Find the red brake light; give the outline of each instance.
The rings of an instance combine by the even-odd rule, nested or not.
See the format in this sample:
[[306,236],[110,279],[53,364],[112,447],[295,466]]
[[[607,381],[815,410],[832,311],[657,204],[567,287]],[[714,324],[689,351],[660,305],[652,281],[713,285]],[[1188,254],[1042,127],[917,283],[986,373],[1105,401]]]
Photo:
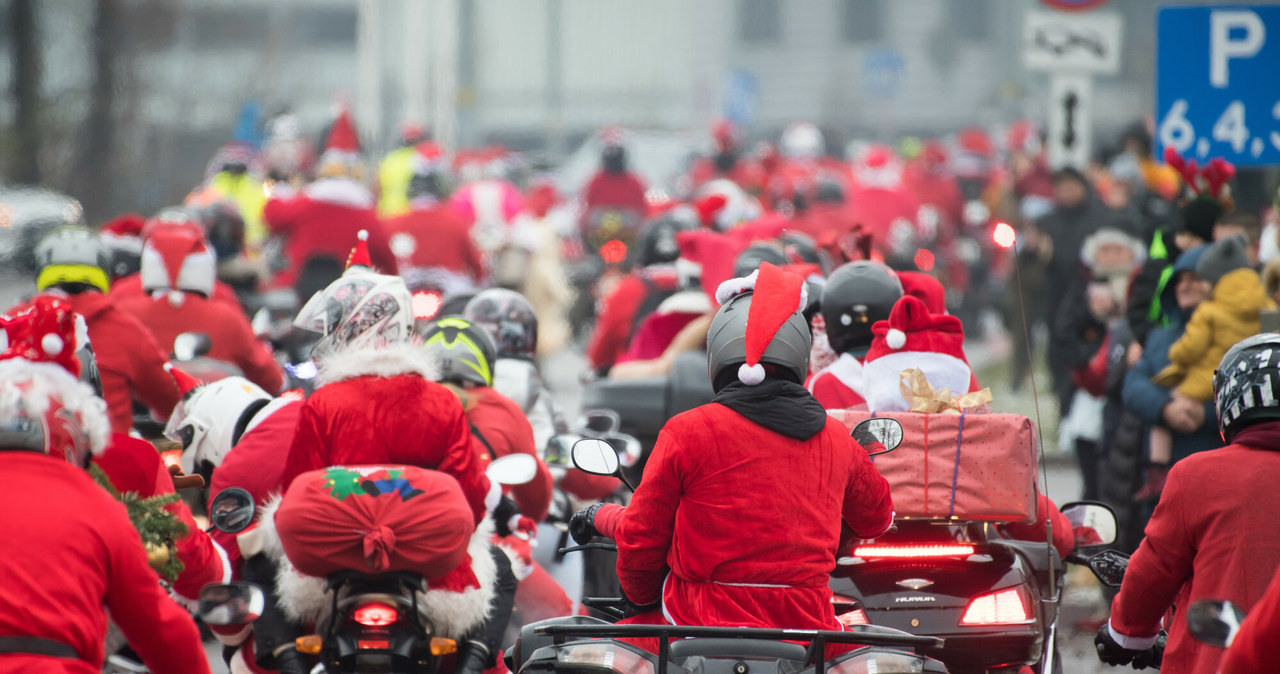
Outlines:
[[935,263],[935,257],[932,252],[924,248],[918,248],[914,257],[914,262],[917,268],[921,271],[927,272],[933,270]]
[[601,257],[606,263],[613,264],[621,263],[626,258],[627,252],[627,245],[621,241],[615,239],[609,241],[602,246],[600,251]]
[[428,319],[433,318],[442,306],[443,302],[439,293],[424,291],[420,291],[414,293],[411,299],[411,305],[415,318],[420,319]]
[[1017,235],[1016,231],[1010,224],[1003,222],[998,222],[995,227],[992,234],[993,240],[999,247],[1006,249],[1013,248],[1016,243]]
[[161,453],[162,460],[166,468],[173,467],[181,467],[181,460],[182,450],[168,450]]
[[853,553],[855,557],[872,558],[917,558],[963,556],[974,554],[974,546],[965,544],[932,544],[930,545],[864,545],[856,547]]
[[378,602],[371,602],[358,607],[353,614],[354,619],[357,623],[369,627],[385,626],[394,623],[399,615],[394,607]]
[[1018,588],[1011,588],[979,596],[971,601],[960,622],[961,625],[994,625],[1025,624],[1031,622],[1028,609],[1022,594]]
[[854,610],[838,615],[837,618],[841,624],[847,627],[869,624],[866,614],[862,609],[854,609]]

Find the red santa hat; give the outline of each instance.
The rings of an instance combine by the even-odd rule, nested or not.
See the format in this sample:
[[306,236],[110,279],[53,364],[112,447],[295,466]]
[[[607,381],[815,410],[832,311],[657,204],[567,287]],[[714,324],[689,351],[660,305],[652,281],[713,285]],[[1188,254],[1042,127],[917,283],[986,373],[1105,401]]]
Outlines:
[[348,175],[360,165],[360,145],[356,129],[348,111],[343,108],[331,126],[324,150],[318,164],[317,172],[320,177],[329,177],[337,175]]
[[169,301],[175,306],[179,306],[184,302],[186,292],[196,292],[208,297],[212,296],[216,279],[216,259],[204,236],[203,230],[194,223],[174,224],[153,229],[145,241],[142,252],[140,276],[143,288],[148,292],[164,291]]
[[53,295],[39,295],[28,302],[14,306],[0,316],[0,361],[18,358],[33,362],[56,363],[75,376],[80,375],[80,364],[75,352],[88,343],[87,328],[82,317],[75,313],[69,301]]
[[899,390],[900,372],[912,368],[920,368],[935,390],[946,389],[954,393],[968,392],[973,374],[963,351],[964,332],[961,321],[954,316],[932,314],[921,299],[905,294],[895,304],[887,321],[878,321],[872,326],[873,340],[863,363],[864,397],[872,412],[907,411],[909,406]]
[[807,302],[807,292],[803,278],[766,262],[748,276],[731,279],[720,284],[716,291],[716,300],[721,306],[737,295],[747,292],[752,292],[752,299],[747,318],[744,343],[746,362],[738,369],[738,379],[748,385],[758,384],[765,379],[765,371],[760,361],[777,331],[794,315],[803,309]]
[[927,273],[906,271],[899,271],[897,274],[903,287],[904,294],[918,298],[924,303],[931,314],[947,314],[945,288],[937,279]]
[[361,229],[357,235],[357,241],[349,255],[346,266],[346,273],[355,270],[368,271],[372,269],[372,264],[367,245],[368,235],[368,231]]
[[202,385],[201,381],[193,376],[174,366],[170,363],[165,363],[164,368],[172,377],[179,391],[181,398],[185,398],[193,391],[197,388]]
[[120,250],[140,255],[142,248],[142,232],[147,220],[137,213],[125,213],[103,224],[99,231],[100,241],[111,250]]

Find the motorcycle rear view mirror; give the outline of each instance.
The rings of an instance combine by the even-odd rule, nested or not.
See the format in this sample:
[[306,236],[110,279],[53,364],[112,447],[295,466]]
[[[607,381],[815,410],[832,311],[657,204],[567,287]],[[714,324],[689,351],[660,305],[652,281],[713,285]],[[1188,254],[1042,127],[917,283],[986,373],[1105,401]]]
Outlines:
[[263,591],[255,584],[244,582],[238,582],[227,584],[208,584],[200,592],[197,613],[207,625],[238,625],[250,623],[262,615],[265,605],[265,597]]
[[1110,507],[1097,502],[1073,502],[1062,505],[1060,512],[1072,523],[1076,548],[1083,547],[1109,545],[1115,542],[1117,531],[1117,518]]
[[572,448],[572,459],[574,466],[586,473],[603,476],[616,476],[620,471],[620,464],[617,452],[609,443],[604,440],[592,438],[584,438],[575,442]]
[[896,448],[903,442],[903,430],[901,425],[896,419],[885,417],[878,417],[865,420],[856,425],[850,435],[865,448],[869,448],[874,443],[884,446],[882,450],[869,452],[870,457],[886,453]]
[[583,410],[581,417],[581,428],[588,434],[601,436],[616,433],[621,425],[620,416],[612,410],[604,409]]
[[174,358],[179,361],[189,361],[206,355],[210,352],[212,345],[210,337],[206,333],[192,332],[184,332],[174,337],[173,350]]
[[518,453],[501,457],[491,462],[486,468],[485,472],[491,481],[505,485],[516,485],[525,484],[532,481],[537,476],[537,459],[528,454]]
[[253,497],[245,489],[235,487],[222,490],[212,501],[209,509],[211,522],[216,529],[225,533],[234,534],[244,531],[252,524],[255,513],[255,505]]
[[1090,569],[1102,584],[1108,587],[1120,587],[1122,583],[1129,558],[1123,553],[1113,550],[1105,550],[1087,559],[1087,563]]
[[1222,648],[1230,647],[1245,616],[1244,612],[1229,601],[1208,599],[1194,602],[1187,611],[1187,623],[1190,632],[1195,639],[1203,643]]

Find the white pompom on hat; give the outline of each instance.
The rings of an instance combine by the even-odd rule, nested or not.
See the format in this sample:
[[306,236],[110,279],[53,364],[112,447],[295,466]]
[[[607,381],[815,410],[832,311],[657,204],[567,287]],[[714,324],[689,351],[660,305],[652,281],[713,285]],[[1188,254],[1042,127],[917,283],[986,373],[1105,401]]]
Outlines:
[[956,316],[931,314],[923,301],[910,295],[901,298],[895,303],[887,320],[876,322],[872,327],[873,339],[863,364],[863,394],[871,412],[907,411],[909,407],[899,388],[901,371],[914,367],[921,369],[935,390],[946,389],[957,394],[968,392],[972,381],[972,372],[963,350],[964,334],[962,322]]
[[738,379],[747,385],[757,385],[765,379],[765,370],[760,361],[776,333],[792,316],[803,309],[807,301],[807,290],[802,277],[766,262],[746,277],[730,279],[720,284],[715,293],[718,303],[723,305],[737,295],[748,292],[752,292],[752,301],[748,311],[745,338],[745,350],[746,362],[739,367]]

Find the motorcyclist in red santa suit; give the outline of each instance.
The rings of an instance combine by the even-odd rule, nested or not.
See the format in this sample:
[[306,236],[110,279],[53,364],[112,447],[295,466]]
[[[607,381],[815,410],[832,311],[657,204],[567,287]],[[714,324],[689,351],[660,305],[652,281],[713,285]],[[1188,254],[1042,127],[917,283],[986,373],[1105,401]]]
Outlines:
[[[0,359],[0,470],[11,479],[0,495],[0,506],[6,514],[0,532],[9,549],[0,558],[0,672],[55,672],[96,674],[103,663],[108,611],[150,671],[160,673],[210,672],[196,626],[186,612],[165,593],[123,505],[93,481],[85,471],[91,455],[106,449],[110,431],[105,402],[57,362],[37,362],[21,356],[55,356],[54,340],[41,338],[20,354],[11,347]],[[68,354],[73,347],[63,341]]]
[[213,299],[216,276],[216,258],[200,226],[192,224],[160,227],[146,239],[143,249],[140,276],[145,294],[119,298],[118,306],[148,328],[163,350],[172,350],[179,334],[197,332],[208,335],[210,341],[209,358],[234,365],[249,379],[269,392],[278,393],[283,385],[283,376],[268,347],[257,338],[247,318],[239,306]]
[[829,343],[838,356],[836,360],[814,374],[807,383],[807,388],[825,409],[843,409],[864,403],[862,362],[872,342],[872,327],[875,322],[888,319],[892,307],[904,293],[902,283],[894,272],[882,264],[870,261],[855,261],[843,265],[830,274],[823,292],[821,310]]
[[1223,650],[1197,642],[1189,633],[1181,611],[1199,599],[1226,599],[1247,612],[1261,599],[1273,574],[1280,566],[1280,540],[1274,524],[1280,517],[1280,502],[1270,497],[1280,484],[1280,350],[1280,335],[1265,332],[1236,343],[1223,357],[1214,376],[1217,412],[1225,447],[1192,455],[1174,463],[1138,550],[1131,557],[1118,595],[1113,602],[1109,621],[1094,638],[1101,661],[1114,665],[1148,666],[1164,646],[1160,620],[1172,605],[1179,608],[1170,627],[1161,667],[1162,672],[1208,674],[1218,671]]
[[892,524],[893,510],[888,484],[844,425],[830,417],[800,383],[807,370],[811,334],[802,316],[804,279],[765,262],[751,277],[727,280],[716,292],[721,304],[708,333],[708,370],[716,395],[714,401],[672,418],[662,430],[631,504],[595,506],[576,512],[569,527],[579,541],[598,533],[616,539],[619,553],[617,567],[623,593],[632,604],[651,609],[628,620],[632,623],[842,630],[832,608],[828,577],[834,567],[842,520],[861,538],[879,537]]

